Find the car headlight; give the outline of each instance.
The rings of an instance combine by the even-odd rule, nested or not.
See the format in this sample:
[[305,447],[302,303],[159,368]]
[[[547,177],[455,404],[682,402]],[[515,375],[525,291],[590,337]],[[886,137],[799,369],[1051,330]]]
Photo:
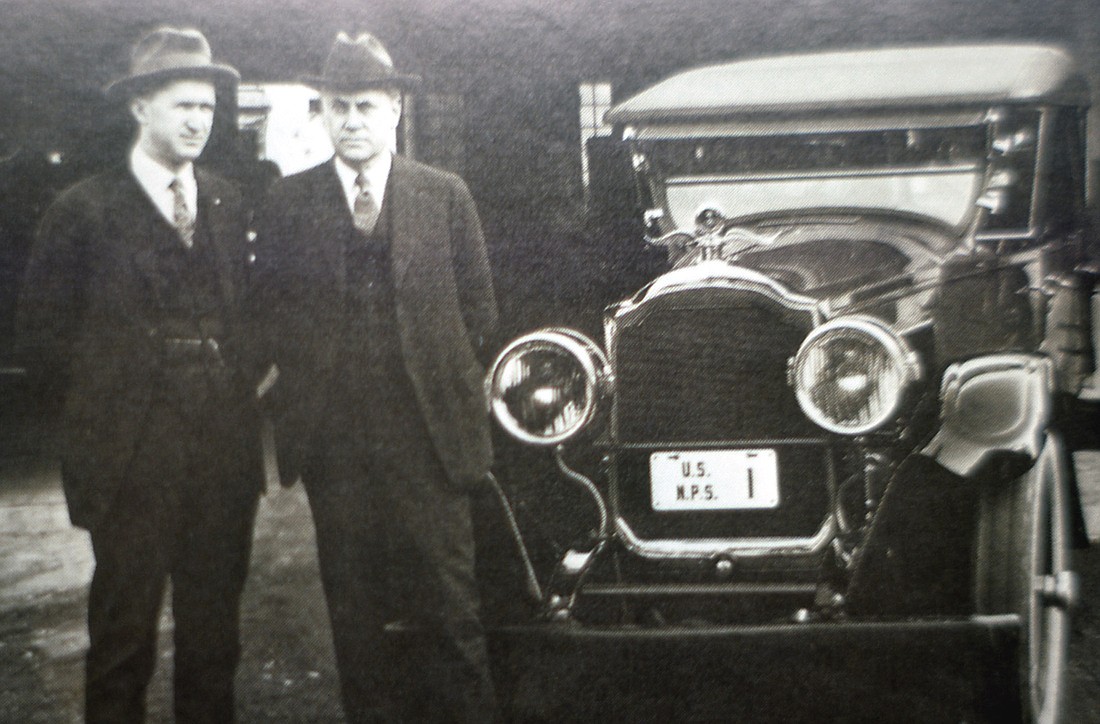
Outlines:
[[922,375],[919,360],[903,339],[882,323],[870,318],[853,317],[837,319],[815,328],[803,342],[792,363],[791,382],[802,410],[814,422],[829,431],[842,434],[857,435],[872,431],[894,418],[909,386]]
[[506,431],[521,441],[536,445],[555,445],[570,439],[587,426],[596,415],[611,377],[606,357],[596,344],[580,333],[566,329],[554,328],[537,331],[516,339],[503,350],[493,364],[486,378],[486,388],[492,414]]

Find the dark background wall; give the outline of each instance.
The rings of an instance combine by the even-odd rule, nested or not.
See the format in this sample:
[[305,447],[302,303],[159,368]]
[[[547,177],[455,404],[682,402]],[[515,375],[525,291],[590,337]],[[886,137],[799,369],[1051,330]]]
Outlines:
[[[586,225],[580,170],[577,82],[584,80],[610,80],[617,100],[677,69],[712,61],[786,51],[903,43],[1028,39],[1061,42],[1075,52],[1100,89],[1100,3],[1095,0],[829,0],[568,0],[552,5],[541,0],[190,0],[0,0],[0,159],[0,233],[4,234],[0,273],[0,334],[7,318],[30,230],[45,204],[64,185],[122,157],[130,133],[125,114],[104,102],[98,89],[126,70],[128,46],[144,31],[162,22],[197,26],[209,36],[218,58],[238,66],[247,81],[288,80],[319,69],[336,30],[370,29],[388,45],[399,67],[424,75],[426,93],[442,97],[456,110],[432,119],[438,134],[418,145],[426,159],[451,166],[466,176],[483,213],[505,305],[523,309],[524,323],[539,321],[540,310],[615,294],[646,273],[644,268],[621,269],[625,256],[645,260],[643,251],[628,245],[594,254]],[[220,162],[232,158],[231,117],[211,149]],[[1100,155],[1100,125],[1092,128],[1092,155]]]

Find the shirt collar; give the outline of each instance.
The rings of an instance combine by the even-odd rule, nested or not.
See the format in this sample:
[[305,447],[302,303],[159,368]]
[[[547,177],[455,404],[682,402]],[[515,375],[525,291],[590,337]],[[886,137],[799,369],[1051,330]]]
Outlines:
[[174,173],[152,158],[136,144],[130,153],[130,168],[138,182],[166,217],[171,221],[173,214],[172,209],[173,197],[168,188],[173,179],[179,178],[182,184],[185,200],[192,214],[196,213],[197,203],[197,184],[192,163],[188,162],[178,173]]
[[[379,207],[382,205],[389,174],[392,167],[392,154],[388,152],[380,154],[373,159],[363,171],[366,177],[370,193]],[[345,194],[349,209],[354,210],[354,202],[358,192],[356,181],[359,172],[337,156],[335,160],[335,168]]]

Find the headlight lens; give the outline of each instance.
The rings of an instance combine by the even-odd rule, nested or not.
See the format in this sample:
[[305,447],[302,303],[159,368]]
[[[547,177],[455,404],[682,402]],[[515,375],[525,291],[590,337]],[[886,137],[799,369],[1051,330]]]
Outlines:
[[580,333],[565,329],[547,329],[528,334],[514,341],[497,357],[487,377],[486,386],[492,414],[506,431],[521,441],[537,445],[556,445],[573,437],[588,425],[595,416],[611,376],[606,358],[597,345]]
[[877,320],[866,318],[841,318],[820,326],[805,339],[792,364],[792,382],[801,408],[812,421],[831,432],[853,435],[863,434],[878,428],[895,416],[907,389],[921,374],[919,361],[903,339]]

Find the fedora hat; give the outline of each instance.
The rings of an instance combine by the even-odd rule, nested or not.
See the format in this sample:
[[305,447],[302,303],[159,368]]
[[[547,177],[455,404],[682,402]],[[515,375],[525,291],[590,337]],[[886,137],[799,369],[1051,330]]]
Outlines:
[[216,83],[236,83],[240,77],[236,69],[228,65],[213,63],[210,44],[199,30],[164,26],[151,31],[140,39],[133,47],[129,74],[113,81],[104,89],[109,97],[122,98],[127,97],[138,91],[172,80],[191,79],[209,80]]
[[353,39],[347,33],[339,32],[335,39],[320,76],[304,76],[301,81],[319,90],[336,90],[349,91],[379,88],[391,88],[404,91],[413,90],[420,82],[420,76],[399,73],[395,70],[392,59],[380,41],[370,33],[362,33]]

